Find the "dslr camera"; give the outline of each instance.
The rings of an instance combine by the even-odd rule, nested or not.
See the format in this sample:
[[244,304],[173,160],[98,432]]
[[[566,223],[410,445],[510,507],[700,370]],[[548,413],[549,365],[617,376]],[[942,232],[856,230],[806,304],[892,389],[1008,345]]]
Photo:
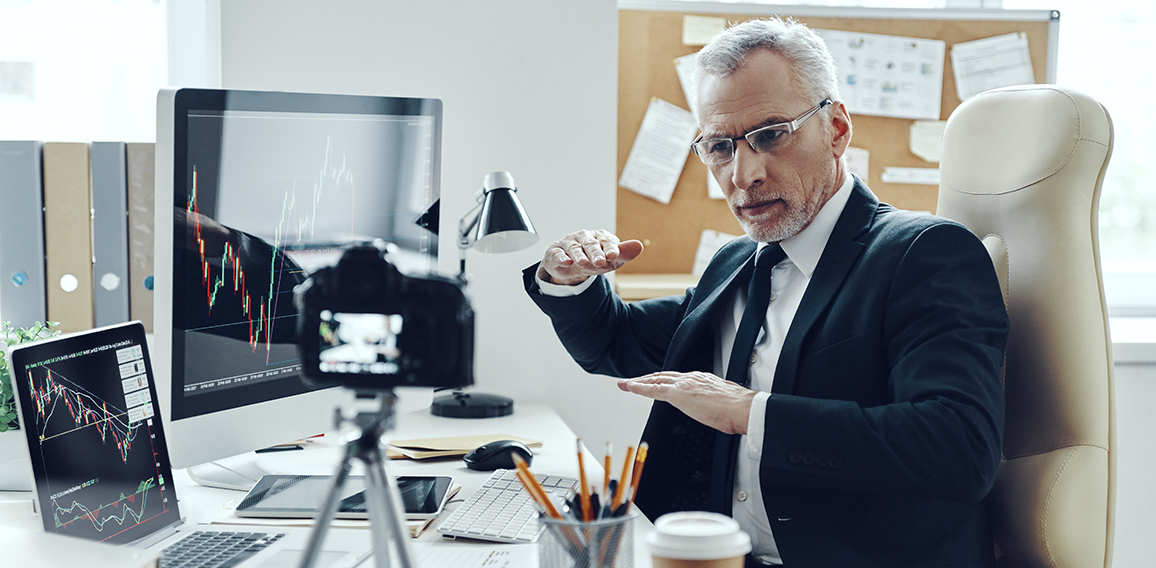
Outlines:
[[297,341],[303,365],[302,375],[306,383],[316,386],[340,385],[357,390],[384,390],[402,386],[443,387],[461,388],[473,384],[474,314],[460,281],[438,276],[408,276],[401,273],[381,247],[370,245],[353,245],[344,251],[335,265],[318,269],[294,290],[297,313]]

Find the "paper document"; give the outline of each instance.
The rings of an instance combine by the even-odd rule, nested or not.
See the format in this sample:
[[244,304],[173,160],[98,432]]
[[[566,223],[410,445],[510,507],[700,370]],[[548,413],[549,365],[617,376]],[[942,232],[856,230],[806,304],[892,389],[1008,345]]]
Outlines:
[[727,22],[725,18],[684,15],[682,43],[687,46],[702,46],[707,44],[716,35],[725,29]]
[[529,544],[503,544],[492,546],[466,546],[450,544],[413,543],[411,547],[412,559],[416,565],[425,568],[521,568],[538,565],[537,545]]
[[692,113],[696,112],[697,104],[697,86],[694,82],[694,72],[697,65],[697,53],[694,53],[674,59],[675,70],[689,108]]
[[850,173],[854,174],[864,181],[868,180],[869,170],[869,164],[870,152],[865,149],[849,146],[845,153],[847,167]]
[[919,185],[939,185],[939,169],[934,168],[885,167],[881,176],[881,180],[886,183],[912,184]]
[[957,93],[961,102],[984,91],[1001,87],[1035,83],[1026,32],[1019,32],[972,41],[954,44],[950,50]]
[[856,114],[919,119],[939,119],[946,44],[939,40],[817,29],[835,60],[841,92],[850,112]]
[[725,195],[722,190],[714,175],[708,169],[707,176],[708,197],[711,199],[725,199]]
[[665,204],[669,203],[689,153],[691,144],[697,132],[697,125],[690,112],[663,100],[654,98],[649,105],[623,170],[619,185]]
[[487,434],[482,435],[419,439],[397,440],[391,440],[387,450],[387,455],[392,459],[406,458],[415,459],[423,459],[437,457],[462,456],[475,449],[485,444],[500,440],[513,440],[521,442],[530,448],[541,447],[543,442],[505,434]]
[[738,236],[708,229],[702,231],[696,252],[692,272],[695,276],[700,276],[704,273],[705,269],[716,252],[723,246]]
[[928,162],[939,163],[942,151],[943,135],[947,121],[937,121],[918,120],[911,123],[909,134],[909,148],[912,153]]

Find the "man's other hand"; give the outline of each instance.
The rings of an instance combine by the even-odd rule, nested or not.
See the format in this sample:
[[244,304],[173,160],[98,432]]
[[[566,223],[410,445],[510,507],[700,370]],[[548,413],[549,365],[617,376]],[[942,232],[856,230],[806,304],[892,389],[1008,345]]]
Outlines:
[[703,372],[682,373],[670,371],[664,371],[630,379],[620,379],[617,384],[621,390],[670,403],[691,418],[707,426],[728,434],[746,434],[751,408],[756,392],[712,374]]
[[538,270],[538,277],[545,281],[562,285],[578,285],[591,276],[607,273],[616,270],[639,255],[643,249],[642,242],[635,240],[622,242],[613,234],[604,230],[580,230],[555,242],[547,249]]

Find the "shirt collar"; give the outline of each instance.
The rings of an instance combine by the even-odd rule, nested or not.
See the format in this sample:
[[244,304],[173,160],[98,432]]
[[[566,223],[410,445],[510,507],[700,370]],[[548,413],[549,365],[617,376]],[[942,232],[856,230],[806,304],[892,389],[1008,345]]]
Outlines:
[[[811,223],[802,231],[784,240],[780,243],[788,258],[808,279],[815,269],[829,238],[849,199],[854,185],[854,177],[848,172],[843,183],[837,191],[823,206]],[[760,243],[760,250],[767,243]]]

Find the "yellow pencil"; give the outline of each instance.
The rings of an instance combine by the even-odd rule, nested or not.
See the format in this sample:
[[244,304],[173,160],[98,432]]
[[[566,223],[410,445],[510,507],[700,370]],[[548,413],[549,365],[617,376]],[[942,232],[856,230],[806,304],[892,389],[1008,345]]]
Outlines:
[[616,510],[623,500],[625,494],[626,486],[628,485],[627,478],[634,454],[634,446],[628,446],[621,475],[611,504],[611,511]]
[[642,442],[639,446],[632,475],[632,478],[628,502],[632,502],[635,496],[648,451],[648,442]]
[[562,516],[547,495],[545,491],[529,469],[524,460],[515,453],[511,454],[517,470],[516,474],[533,499],[544,509],[547,515],[554,519],[562,519]]
[[582,511],[582,518],[583,522],[590,522],[593,520],[591,508],[590,491],[584,469],[583,450],[580,438],[576,438],[576,447],[579,471],[580,491],[580,499]]

